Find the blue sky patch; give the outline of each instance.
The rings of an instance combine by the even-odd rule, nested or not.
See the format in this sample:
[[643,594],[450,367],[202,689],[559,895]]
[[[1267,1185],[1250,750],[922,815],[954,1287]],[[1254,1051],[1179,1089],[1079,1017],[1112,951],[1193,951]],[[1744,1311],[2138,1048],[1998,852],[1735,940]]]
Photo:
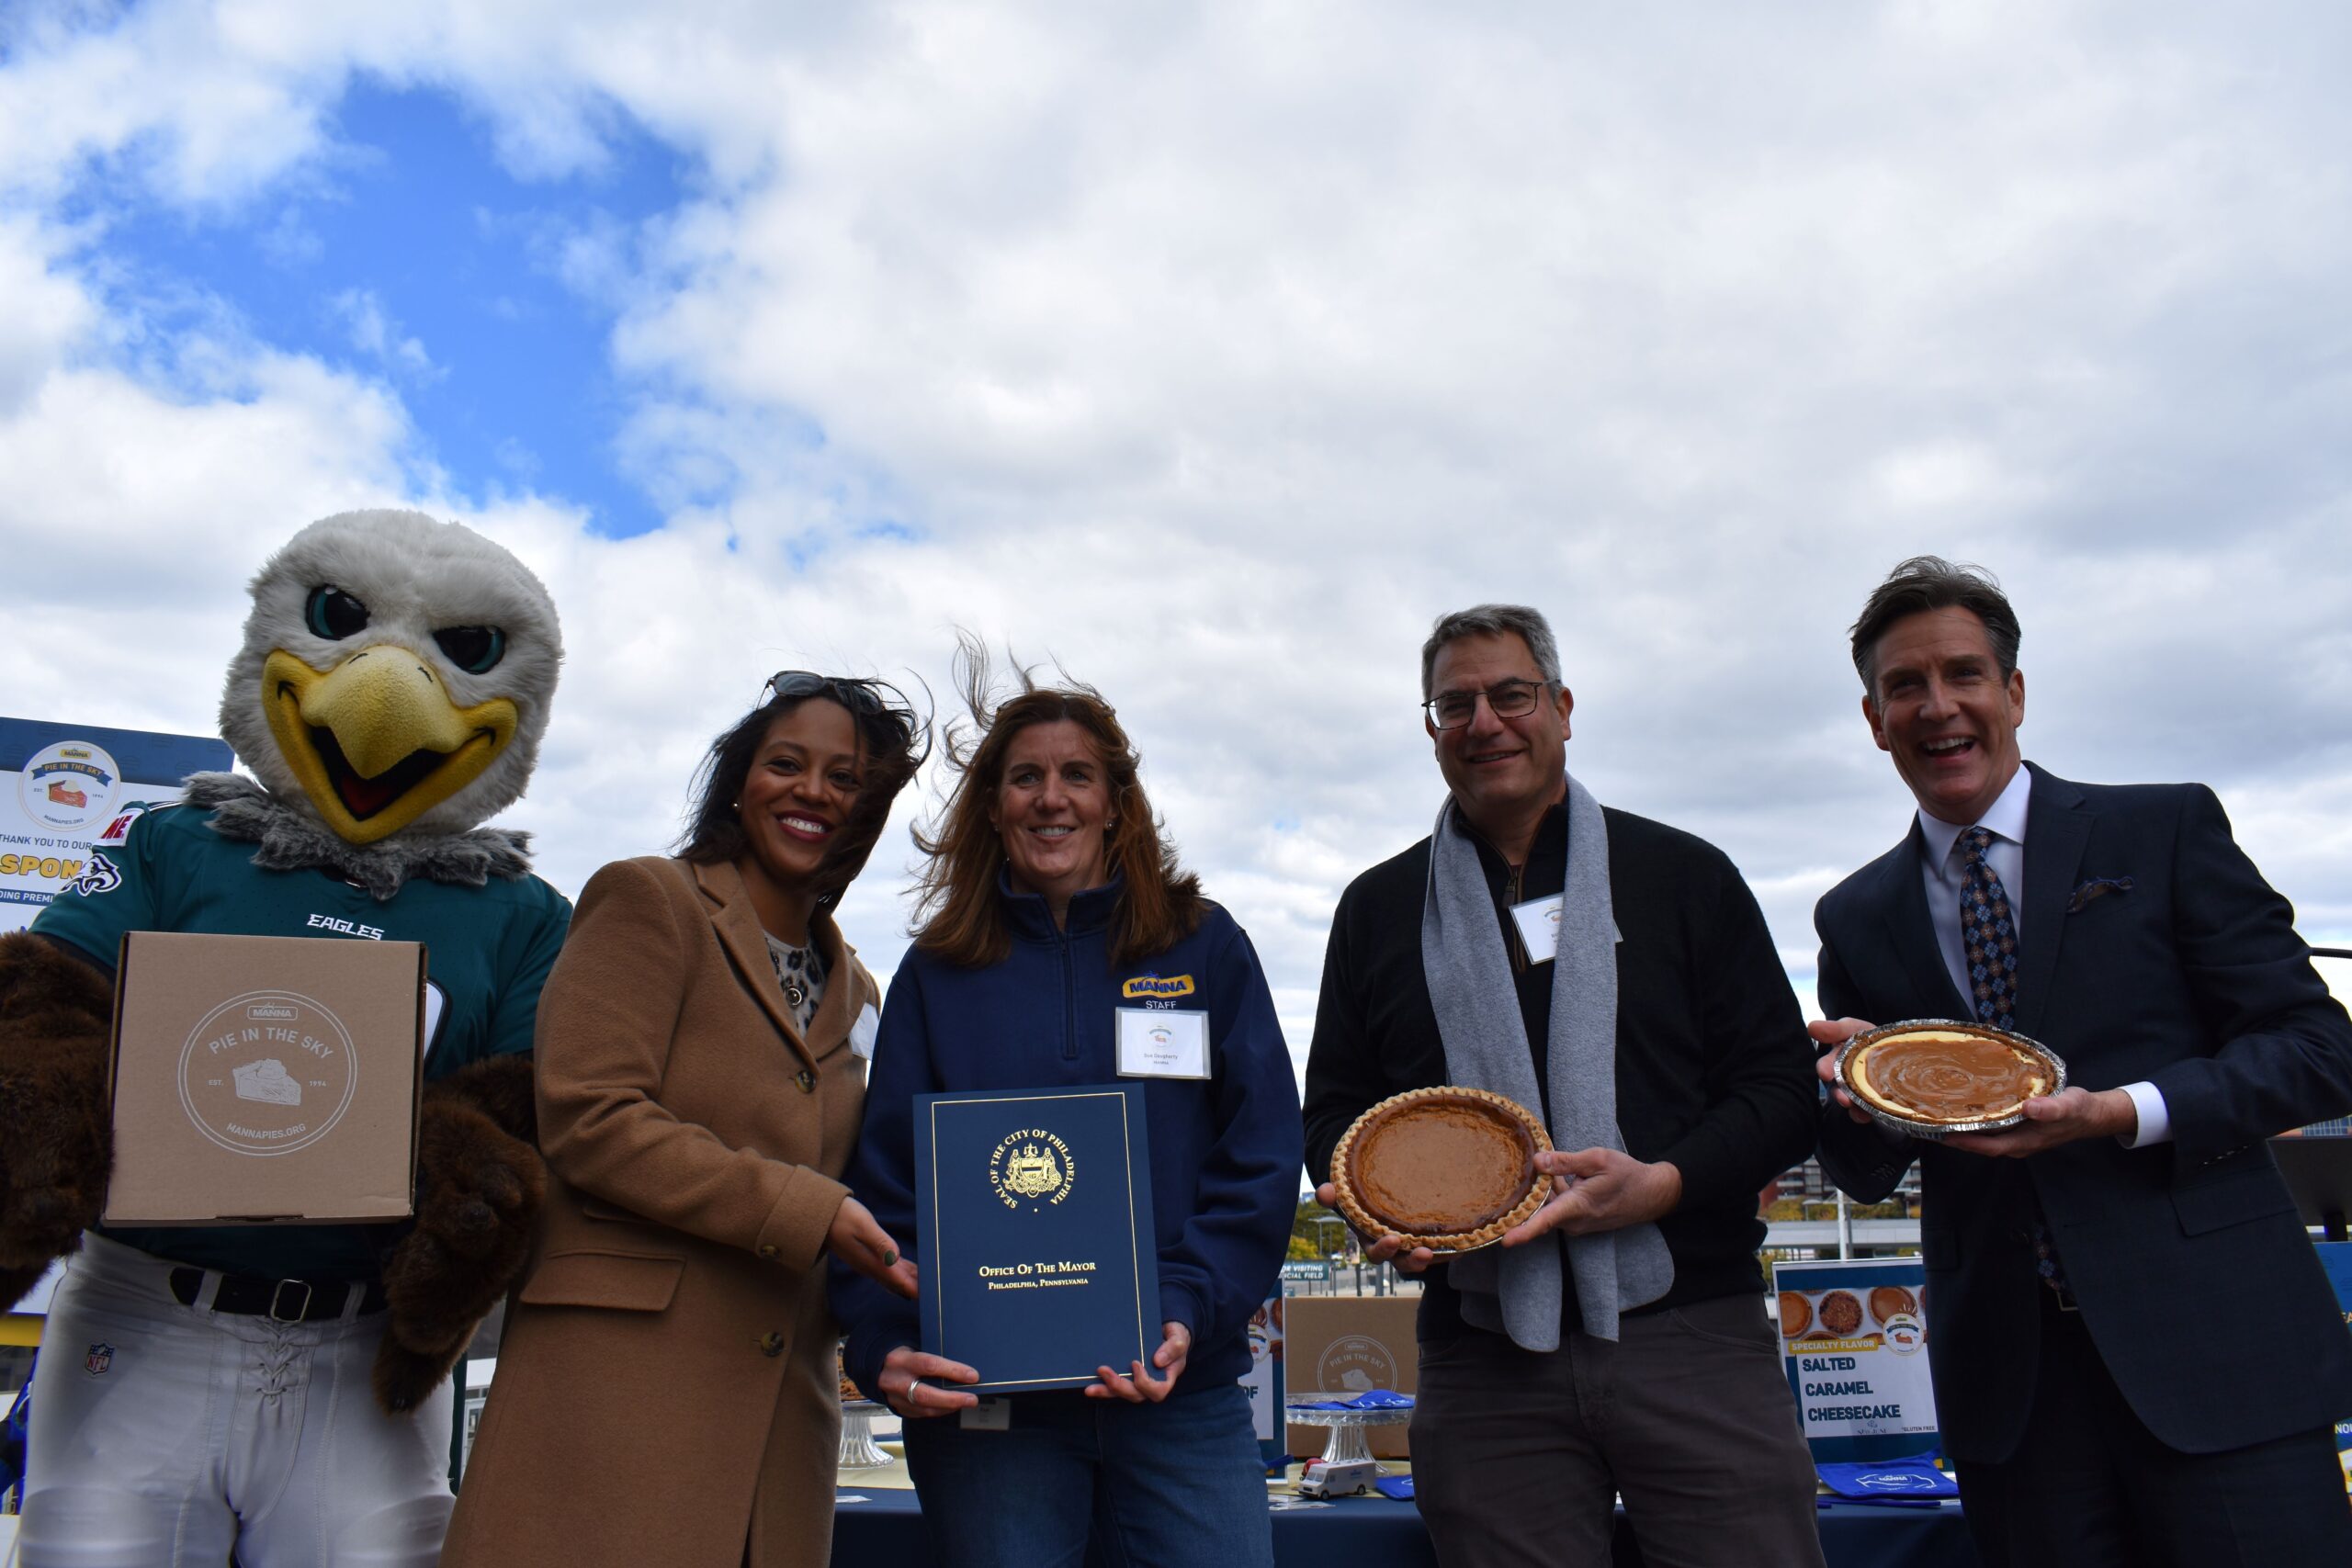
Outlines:
[[94,284],[115,310],[132,313],[166,335],[227,322],[245,336],[383,380],[396,389],[420,433],[419,463],[438,466],[455,490],[483,501],[531,491],[588,509],[594,532],[621,537],[659,528],[663,517],[616,450],[632,389],[614,374],[607,344],[617,304],[610,293],[634,270],[636,238],[645,221],[686,198],[687,163],[617,110],[599,120],[606,152],[600,168],[559,178],[526,181],[500,166],[488,126],[448,94],[356,78],[331,115],[334,152],[233,211],[165,206],[124,168],[96,170],[74,206],[107,220]]

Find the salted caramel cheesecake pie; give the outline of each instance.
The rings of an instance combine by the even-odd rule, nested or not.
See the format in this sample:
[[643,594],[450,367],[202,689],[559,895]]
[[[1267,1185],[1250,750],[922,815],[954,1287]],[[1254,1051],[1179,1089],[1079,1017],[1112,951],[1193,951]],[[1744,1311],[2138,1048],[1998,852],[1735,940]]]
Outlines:
[[1991,1131],[2020,1123],[2026,1100],[2055,1092],[2065,1086],[2064,1066],[2046,1046],[2009,1032],[1953,1021],[1913,1021],[1857,1034],[1843,1049],[1837,1064],[1838,1077],[1856,1103],[1897,1130],[1932,1137],[1961,1131]]
[[1363,1236],[1396,1234],[1433,1251],[1462,1252],[1490,1245],[1537,1210],[1551,1195],[1551,1179],[1536,1170],[1533,1156],[1553,1146],[1540,1118],[1506,1097],[1476,1089],[1449,1086],[1408,1091],[1374,1104],[1349,1128],[1334,1150],[1330,1176],[1342,1216]]

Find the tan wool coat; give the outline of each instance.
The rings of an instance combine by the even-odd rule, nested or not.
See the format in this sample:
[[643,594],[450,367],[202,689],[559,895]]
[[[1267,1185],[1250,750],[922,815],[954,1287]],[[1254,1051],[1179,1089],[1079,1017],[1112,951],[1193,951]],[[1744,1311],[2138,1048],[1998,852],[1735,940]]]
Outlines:
[[847,1036],[877,988],[828,918],[815,923],[829,977],[806,1040],[794,1027],[749,897],[735,869],[648,858],[609,864],[590,881],[538,1008],[537,1055],[541,1142],[553,1176],[532,1258],[507,1320],[498,1367],[442,1558],[452,1568],[817,1568],[829,1561],[839,1421],[833,1325],[825,1308],[822,1243],[846,1190],[840,1182],[859,1123],[865,1075]]

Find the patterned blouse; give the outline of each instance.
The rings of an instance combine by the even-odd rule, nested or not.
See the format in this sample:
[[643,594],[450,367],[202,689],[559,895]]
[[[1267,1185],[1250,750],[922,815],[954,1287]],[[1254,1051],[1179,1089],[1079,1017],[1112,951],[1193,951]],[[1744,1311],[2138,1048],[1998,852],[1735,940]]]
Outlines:
[[827,977],[821,955],[814,944],[799,948],[784,942],[772,934],[763,933],[778,979],[794,1021],[804,1035],[820,1003]]

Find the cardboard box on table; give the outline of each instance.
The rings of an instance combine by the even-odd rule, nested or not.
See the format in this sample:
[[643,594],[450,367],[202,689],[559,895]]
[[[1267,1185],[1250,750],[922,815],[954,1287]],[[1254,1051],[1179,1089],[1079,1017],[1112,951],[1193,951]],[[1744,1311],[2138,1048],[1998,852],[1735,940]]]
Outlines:
[[[1286,1300],[1282,1366],[1285,1398],[1346,1398],[1376,1388],[1411,1395],[1418,1390],[1417,1298],[1295,1296]],[[1409,1459],[1407,1424],[1371,1427],[1366,1434],[1371,1452],[1378,1459]],[[1329,1435],[1325,1428],[1289,1424],[1286,1440],[1290,1453],[1311,1456],[1323,1453]]]
[[104,1220],[114,1227],[401,1220],[413,1214],[424,1030],[424,947],[414,942],[136,932],[123,938],[119,962],[111,1092],[116,1158]]

